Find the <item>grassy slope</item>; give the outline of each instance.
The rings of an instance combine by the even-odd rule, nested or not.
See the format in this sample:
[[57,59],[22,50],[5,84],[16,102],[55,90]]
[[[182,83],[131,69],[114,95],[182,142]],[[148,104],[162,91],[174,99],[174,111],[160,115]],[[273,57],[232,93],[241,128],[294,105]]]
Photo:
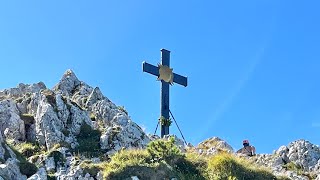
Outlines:
[[176,178],[184,180],[193,180],[210,179],[214,180],[218,179],[235,180],[249,179],[262,180],[266,180],[279,179],[284,180],[288,178],[274,176],[268,169],[259,167],[249,162],[245,159],[234,156],[234,155],[222,152],[214,156],[201,156],[195,153],[186,153],[184,154],[177,152],[170,142],[158,141],[159,143],[154,143],[148,146],[147,150],[124,150],[117,153],[112,157],[110,161],[98,164],[94,164],[87,162],[81,165],[85,170],[85,172],[90,172],[96,175],[98,171],[102,171],[106,179],[130,179],[131,176],[136,176],[140,179],[148,179],[152,180],[161,179],[167,179]]

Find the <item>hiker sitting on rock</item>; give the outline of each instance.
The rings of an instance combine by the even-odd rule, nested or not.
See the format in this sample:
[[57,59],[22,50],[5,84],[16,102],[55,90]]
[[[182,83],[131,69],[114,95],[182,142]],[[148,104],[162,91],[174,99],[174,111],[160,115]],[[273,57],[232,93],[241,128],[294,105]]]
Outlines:
[[238,150],[236,153],[239,153],[243,155],[250,156],[254,156],[255,154],[255,148],[254,146],[250,146],[249,143],[249,141],[247,140],[243,140],[243,145],[244,147]]

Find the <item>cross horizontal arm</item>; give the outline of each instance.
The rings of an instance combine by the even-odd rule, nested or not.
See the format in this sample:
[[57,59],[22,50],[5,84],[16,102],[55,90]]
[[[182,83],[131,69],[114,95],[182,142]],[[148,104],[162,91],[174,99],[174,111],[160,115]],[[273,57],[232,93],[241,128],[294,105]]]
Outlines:
[[174,82],[181,85],[185,87],[187,86],[187,77],[182,76],[175,73],[173,73],[173,82]]
[[159,71],[158,67],[148,63],[144,61],[142,64],[143,70],[143,72],[145,72],[155,75],[155,76],[159,76]]
[[[143,70],[143,72],[146,72],[156,76],[159,76],[159,69],[158,67],[148,63],[144,61],[142,64]],[[173,73],[173,82],[174,82],[181,85],[186,87],[187,85],[187,77],[185,77],[175,73]]]

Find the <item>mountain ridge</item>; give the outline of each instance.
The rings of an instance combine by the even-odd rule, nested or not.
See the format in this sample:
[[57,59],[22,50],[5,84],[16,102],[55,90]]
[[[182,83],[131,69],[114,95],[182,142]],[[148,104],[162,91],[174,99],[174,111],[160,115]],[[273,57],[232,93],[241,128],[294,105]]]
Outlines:
[[[107,160],[114,154],[124,149],[145,149],[149,142],[159,139],[158,136],[147,135],[142,128],[131,120],[126,110],[114,104],[100,91],[99,87],[92,87],[79,80],[72,70],[66,70],[61,79],[52,89],[48,89],[43,82],[28,85],[21,83],[17,87],[0,91],[0,123],[1,139],[0,158],[3,159],[2,170],[0,167],[0,176],[15,179],[37,179],[38,175],[42,179],[46,178],[49,173],[61,179],[76,178],[93,178],[91,174],[83,174],[80,164],[74,165],[76,152],[85,158],[96,154]],[[298,166],[305,172],[320,174],[320,151],[318,146],[304,140],[297,140],[286,146],[282,146],[271,154],[259,154],[249,160],[257,164],[270,168],[274,174],[287,176],[293,179],[306,179],[303,175],[285,169],[285,165],[291,162]],[[210,138],[200,143],[195,148],[190,144],[186,147],[183,142],[175,136],[177,146],[185,152],[190,150],[204,155],[215,155],[221,150],[233,154],[234,150],[228,143],[217,137]],[[37,145],[44,153],[33,152],[26,160],[35,164],[39,167],[36,173],[37,177],[31,174],[22,174],[18,158],[12,150],[24,143],[32,143]],[[320,179],[320,175],[316,178]],[[91,152],[93,150],[98,152]]]

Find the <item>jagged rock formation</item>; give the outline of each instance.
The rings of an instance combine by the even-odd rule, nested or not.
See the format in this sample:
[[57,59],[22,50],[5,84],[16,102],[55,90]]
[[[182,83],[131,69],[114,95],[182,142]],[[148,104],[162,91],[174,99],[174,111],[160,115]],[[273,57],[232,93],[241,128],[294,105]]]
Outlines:
[[[139,126],[130,119],[126,111],[118,107],[102,94],[98,87],[94,88],[79,80],[71,70],[67,70],[57,85],[51,90],[46,88],[43,82],[31,85],[19,84],[17,88],[13,88],[0,91],[0,131],[3,135],[5,139],[10,139],[17,144],[25,141],[32,142],[36,142],[43,146],[48,150],[52,149],[58,144],[67,148],[71,151],[79,146],[77,135],[79,135],[81,127],[85,124],[92,128],[100,131],[100,145],[106,154],[112,154],[123,148],[143,148],[150,141],[148,137]],[[10,172],[16,175],[14,179],[20,179],[21,176],[16,169],[14,161],[9,158],[6,162],[6,166],[1,165],[0,176],[2,171],[5,177],[11,176]],[[61,173],[56,169],[57,165],[53,163],[52,157],[42,157],[48,171],[54,171]],[[46,173],[40,168],[37,174],[41,177]],[[64,174],[68,174],[70,169],[63,166]],[[0,148],[0,158],[4,153],[3,148]],[[30,179],[37,179],[33,175]],[[64,157],[66,153],[62,153]]]
[[[293,142],[292,142],[287,146],[282,146],[272,154],[258,154],[254,159],[255,162],[264,166],[269,167],[273,170],[274,174],[287,176],[293,179],[310,179],[305,175],[309,175],[320,179],[320,148],[316,145],[313,144],[308,141],[304,140],[298,140]],[[288,167],[289,164],[291,167]],[[294,169],[292,169],[293,165]],[[296,171],[301,171],[299,172]]]

